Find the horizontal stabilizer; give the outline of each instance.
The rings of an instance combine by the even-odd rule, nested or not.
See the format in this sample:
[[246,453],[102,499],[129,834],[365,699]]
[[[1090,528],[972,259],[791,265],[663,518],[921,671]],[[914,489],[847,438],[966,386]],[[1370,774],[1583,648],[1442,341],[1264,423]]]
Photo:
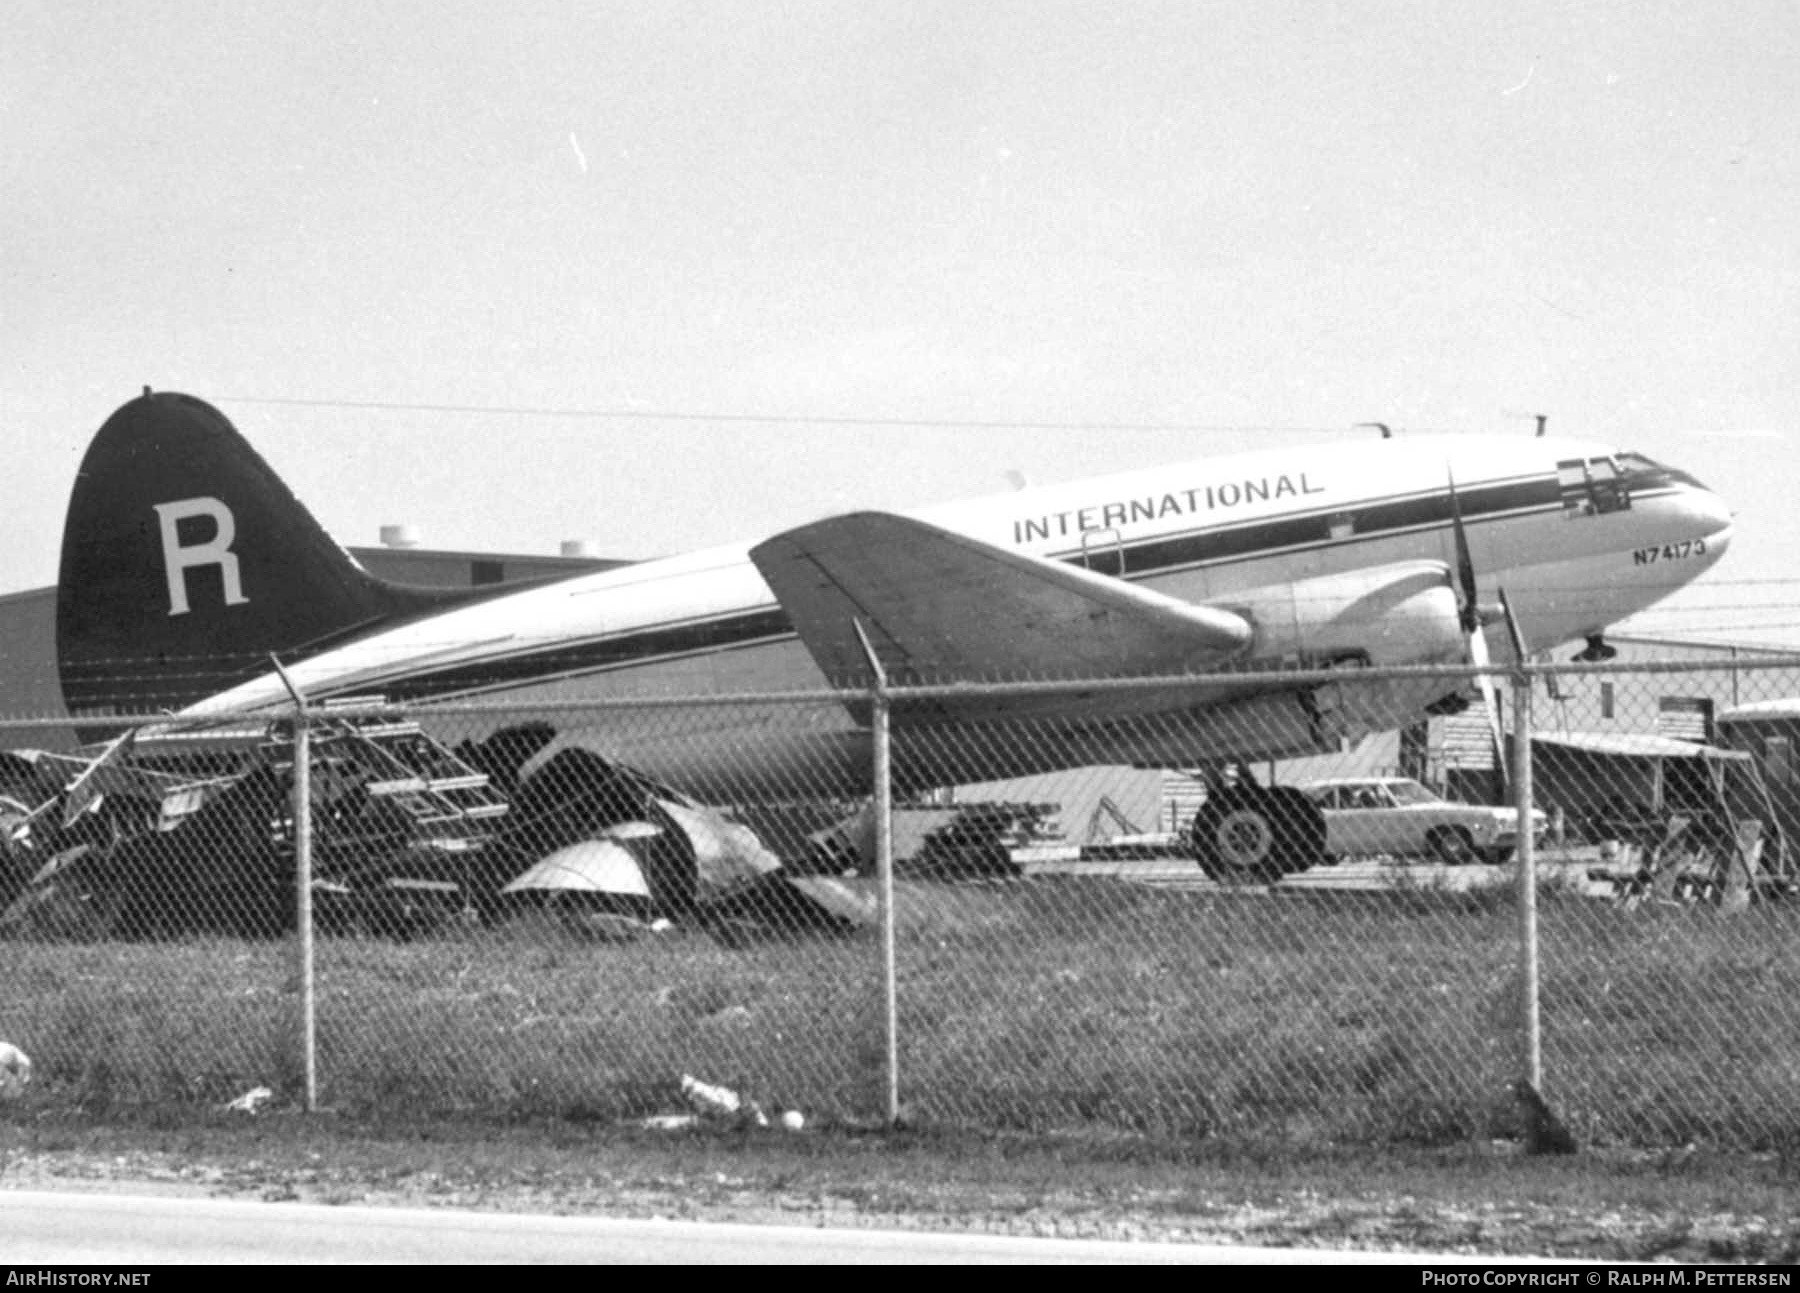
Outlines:
[[870,675],[854,625],[860,620],[892,682],[935,682],[1136,676],[1214,669],[1229,661],[1250,644],[1252,626],[1239,614],[1176,600],[1069,564],[1023,555],[908,518],[875,511],[842,515],[782,533],[753,548],[750,555],[822,671],[837,684],[865,684]]

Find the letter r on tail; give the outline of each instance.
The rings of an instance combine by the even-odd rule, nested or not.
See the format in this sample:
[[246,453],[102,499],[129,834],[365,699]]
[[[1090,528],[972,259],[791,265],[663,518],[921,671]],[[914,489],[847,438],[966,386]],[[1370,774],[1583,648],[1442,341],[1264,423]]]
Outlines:
[[[249,599],[242,593],[238,559],[230,549],[235,537],[235,520],[229,508],[215,497],[199,497],[153,505],[160,519],[161,538],[171,617],[190,612],[186,583],[186,570],[191,567],[212,565],[219,566],[227,605],[245,604]],[[178,522],[192,517],[211,517],[215,527],[212,537],[204,542],[183,546],[178,535]]]

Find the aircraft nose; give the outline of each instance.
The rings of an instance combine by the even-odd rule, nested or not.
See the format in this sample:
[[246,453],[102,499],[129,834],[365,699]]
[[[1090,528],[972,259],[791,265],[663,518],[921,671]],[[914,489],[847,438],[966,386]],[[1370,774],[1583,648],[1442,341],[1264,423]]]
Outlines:
[[1724,556],[1730,545],[1734,532],[1733,527],[1728,523],[1722,528],[1711,532],[1706,538],[1708,549],[1708,557],[1715,562]]
[[1714,560],[1723,555],[1729,545],[1734,532],[1734,515],[1727,503],[1718,495],[1701,486],[1689,490],[1683,500],[1683,510],[1692,523],[1697,525],[1706,542],[1709,557]]
[[1734,523],[1733,512],[1723,498],[1706,488],[1692,489],[1684,504],[1707,536],[1723,535],[1730,531]]

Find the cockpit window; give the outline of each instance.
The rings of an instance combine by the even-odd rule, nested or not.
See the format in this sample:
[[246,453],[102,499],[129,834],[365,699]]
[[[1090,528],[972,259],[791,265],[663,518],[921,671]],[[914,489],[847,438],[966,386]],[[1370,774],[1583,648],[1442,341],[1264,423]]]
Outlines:
[[1572,518],[1605,514],[1630,509],[1631,487],[1629,478],[1614,457],[1596,458],[1564,460],[1558,463],[1558,483],[1566,516]]
[[1589,460],[1587,467],[1590,484],[1590,495],[1593,499],[1597,514],[1628,509],[1630,505],[1630,492],[1617,463],[1612,458],[1597,458]]
[[1698,480],[1686,472],[1659,463],[1641,454],[1633,452],[1623,452],[1614,456],[1614,460],[1624,474],[1628,487],[1636,489],[1668,485],[1678,483],[1697,488],[1704,488]]

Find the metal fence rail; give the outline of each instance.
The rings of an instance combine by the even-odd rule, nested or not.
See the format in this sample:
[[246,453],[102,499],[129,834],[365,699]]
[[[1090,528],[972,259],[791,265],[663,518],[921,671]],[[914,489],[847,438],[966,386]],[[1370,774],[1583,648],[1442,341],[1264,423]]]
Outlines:
[[[1501,757],[1481,707],[1323,752],[1242,766],[1180,755],[1214,748],[1218,715],[1112,708],[1107,718],[930,723],[931,703],[1151,688],[1171,680],[1042,683],[501,708],[307,707],[231,731],[176,730],[154,715],[99,753],[49,755],[50,724],[10,724],[0,759],[0,1035],[33,1059],[16,1108],[221,1104],[265,1087],[280,1101],[360,1112],[446,1111],[616,1119],[735,1118],[1054,1129],[1326,1143],[1424,1143],[1545,1134],[1535,1095],[1579,1144],[1785,1146],[1796,1138],[1800,724],[1778,701],[1800,695],[1800,663],[1542,667],[1501,674]],[[1389,671],[1467,688],[1471,670]],[[1262,829],[1279,845],[1268,861],[1241,865]]]

